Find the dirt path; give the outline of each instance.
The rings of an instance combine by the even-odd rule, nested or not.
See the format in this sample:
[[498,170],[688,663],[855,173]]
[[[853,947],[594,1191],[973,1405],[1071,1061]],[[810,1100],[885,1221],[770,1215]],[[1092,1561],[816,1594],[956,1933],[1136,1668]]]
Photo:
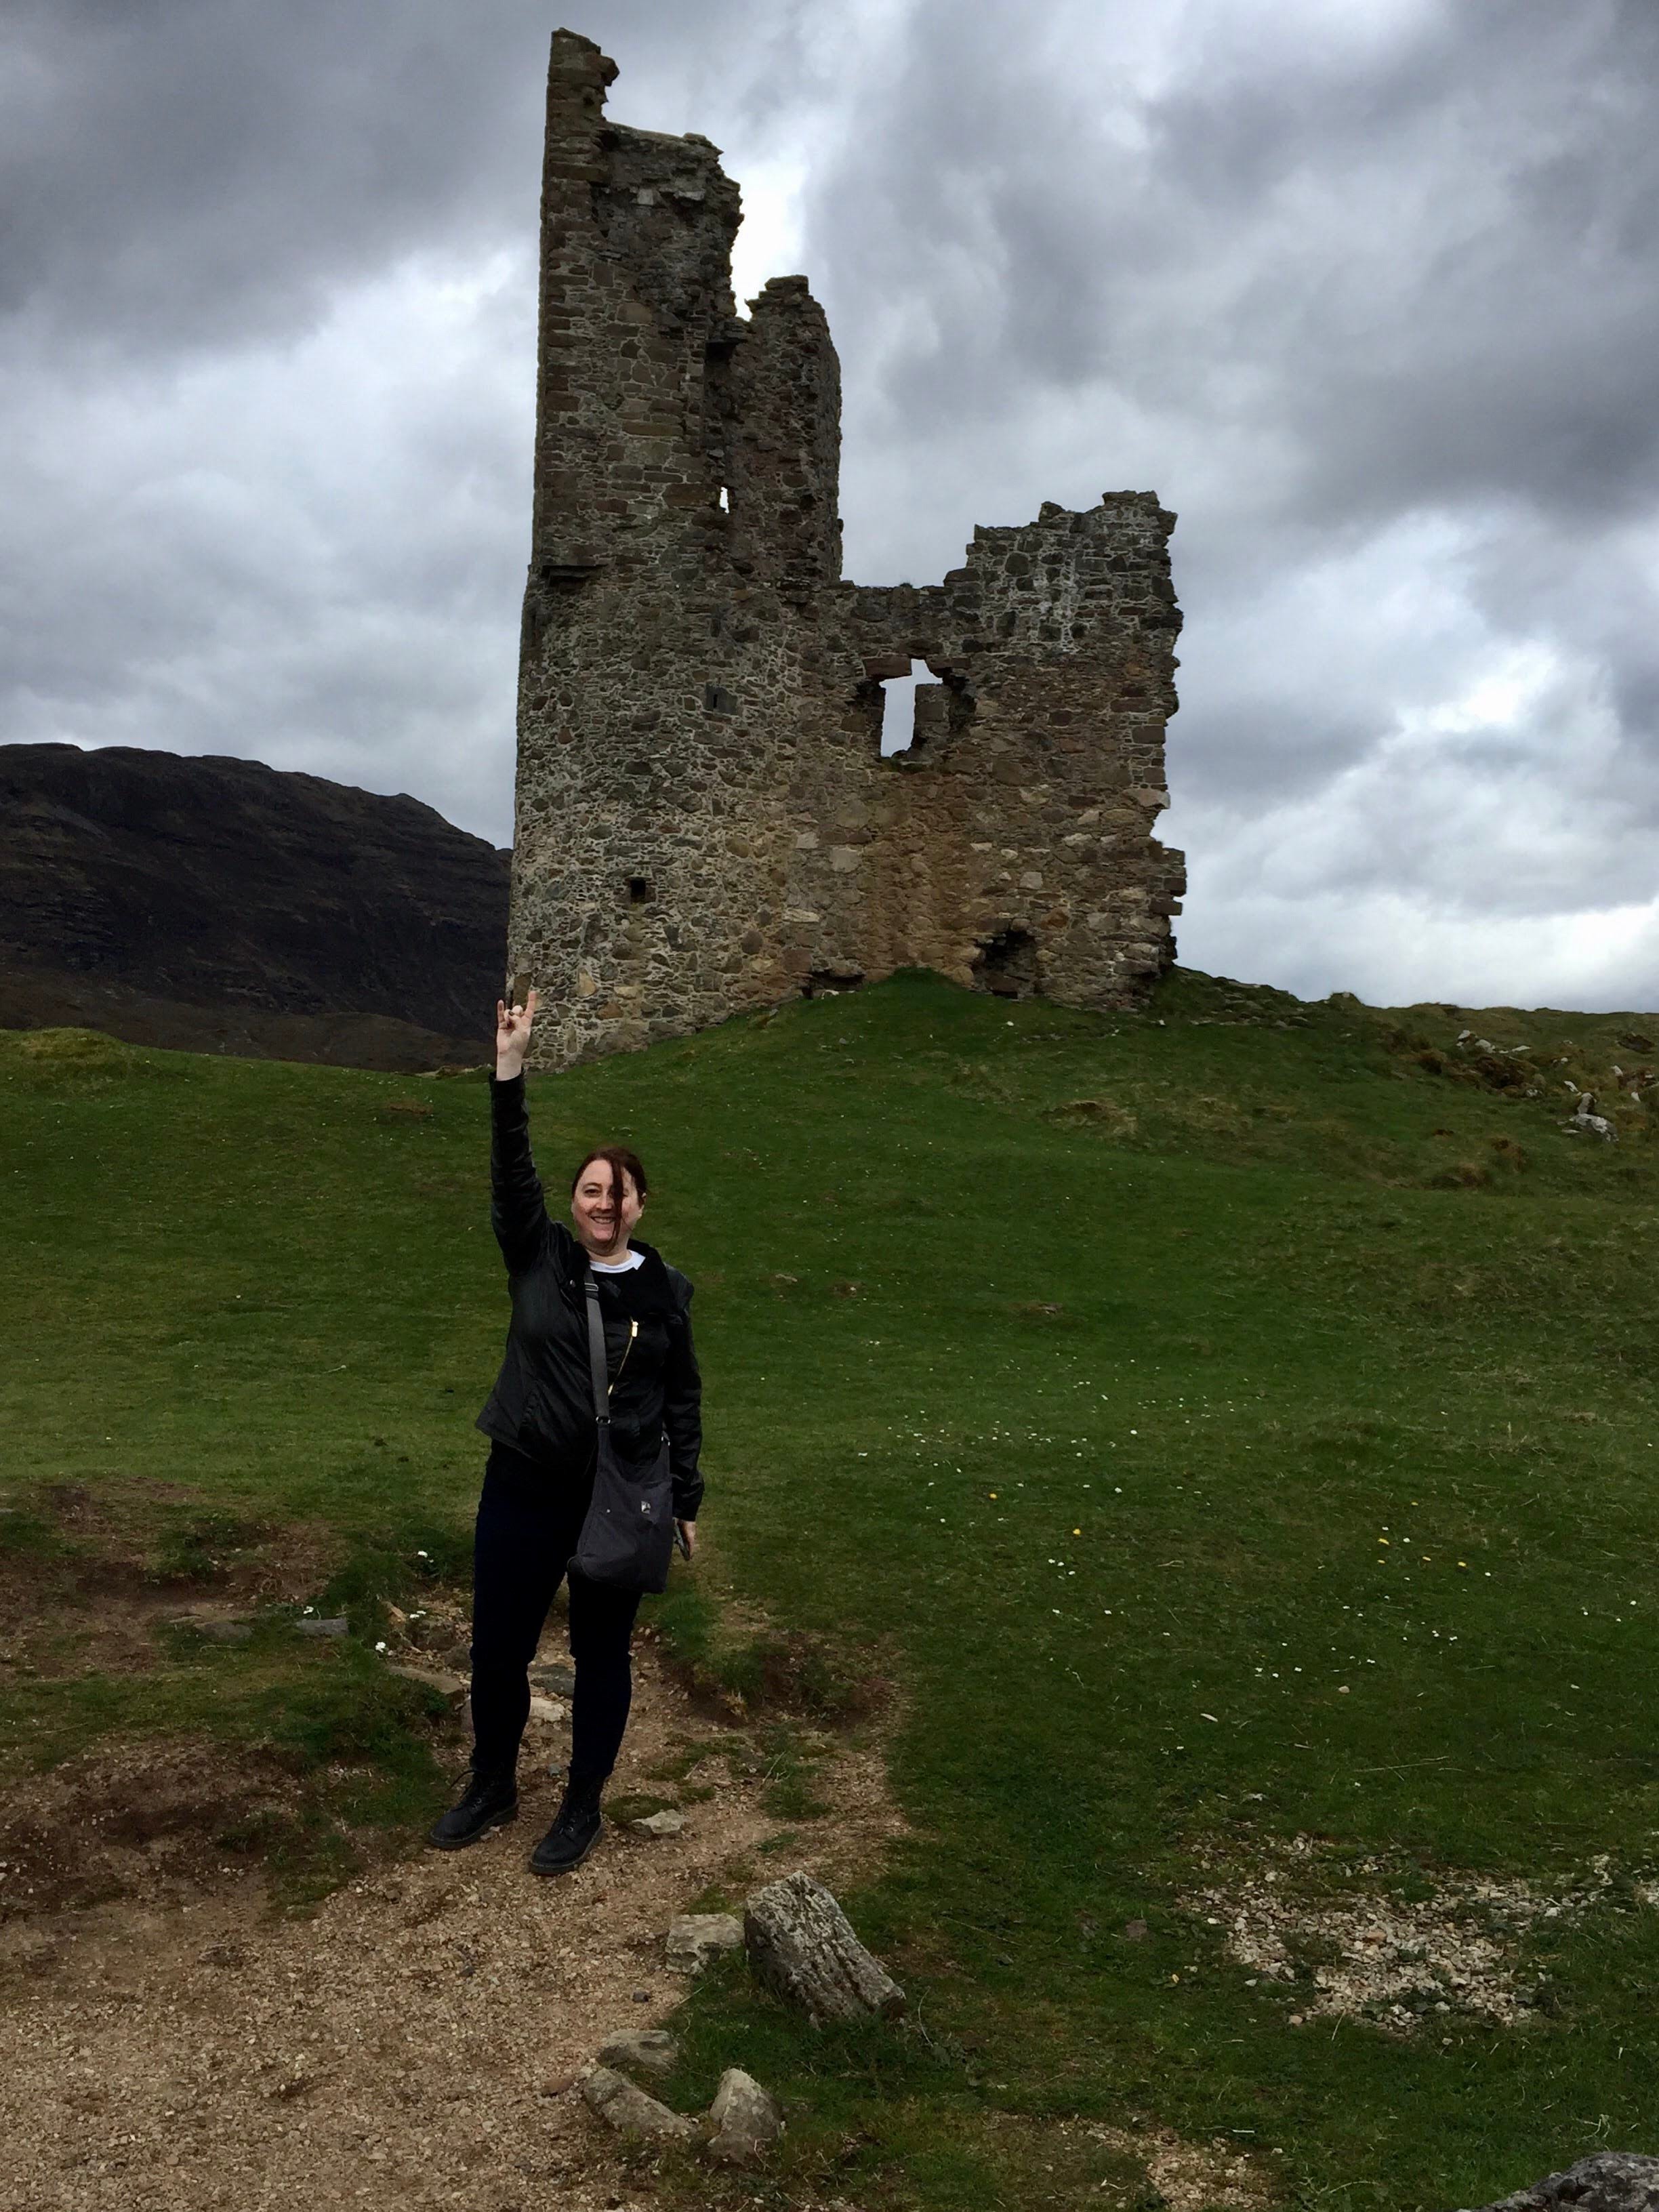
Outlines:
[[558,1881],[531,1876],[524,1859],[556,1809],[559,1786],[546,1771],[567,1739],[556,1725],[526,1741],[520,1821],[461,1854],[422,1853],[337,1893],[310,1919],[272,1920],[259,1886],[246,1882],[161,1905],[130,1902],[13,1923],[0,1947],[0,2201],[12,2212],[264,2212],[264,2208],[459,2207],[476,2212],[631,2205],[638,2197],[568,2081],[612,2029],[654,2024],[675,2006],[684,1985],[663,1963],[668,1921],[714,1881],[761,1880],[805,1864],[835,1883],[896,1828],[873,1759],[846,1753],[819,1771],[836,1815],[814,1823],[781,1855],[754,1855],[786,1826],[762,1808],[763,1777],[744,1771],[746,1738],[698,1716],[647,1650],[640,1655],[635,1713],[614,1790],[663,1789],[647,1778],[678,1749],[708,1744],[691,1784],[717,1784],[676,1838],[639,1841],[612,1830],[585,1868]]

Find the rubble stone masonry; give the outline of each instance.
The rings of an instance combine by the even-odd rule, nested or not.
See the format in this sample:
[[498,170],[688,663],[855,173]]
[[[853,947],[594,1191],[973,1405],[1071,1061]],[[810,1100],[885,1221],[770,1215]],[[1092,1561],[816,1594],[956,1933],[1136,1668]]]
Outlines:
[[[774,278],[739,318],[729,284],[739,197],[708,141],[621,128],[604,114],[615,66],[587,40],[560,30],[552,41],[542,224],[542,279],[532,552],[523,616],[510,971],[542,992],[534,1059],[547,1067],[703,1028],[736,1013],[923,965],[967,986],[1099,1008],[1132,1004],[1170,963],[1182,858],[1155,840],[1179,621],[1166,550],[1174,520],[1151,493],[1116,492],[1082,514],[1047,503],[1033,523],[976,530],[964,563],[938,585],[862,587],[841,580],[839,367],[824,317],[801,276]],[[882,757],[883,678],[909,675],[915,659],[943,681],[919,688],[909,750]]]

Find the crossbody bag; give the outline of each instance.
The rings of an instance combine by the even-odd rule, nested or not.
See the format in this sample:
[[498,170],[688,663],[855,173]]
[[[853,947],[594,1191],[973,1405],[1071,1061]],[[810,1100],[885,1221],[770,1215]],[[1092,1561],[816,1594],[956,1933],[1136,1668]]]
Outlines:
[[585,1284],[592,1387],[597,1435],[594,1486],[571,1568],[589,1580],[618,1589],[659,1594],[666,1589],[674,1539],[669,1444],[665,1434],[652,1466],[642,1470],[629,1467],[617,1454],[612,1440],[608,1364],[597,1281],[590,1267]]

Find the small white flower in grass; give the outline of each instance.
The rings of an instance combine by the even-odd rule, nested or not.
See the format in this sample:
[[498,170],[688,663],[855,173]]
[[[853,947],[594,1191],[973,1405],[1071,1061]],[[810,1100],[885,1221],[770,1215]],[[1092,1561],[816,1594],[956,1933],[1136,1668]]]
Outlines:
[[429,1559],[429,1554],[425,1549],[417,1549],[416,1556],[422,1559]]
[[378,1641],[374,1647],[375,1650],[380,1653],[383,1653],[388,1649],[386,1641]]

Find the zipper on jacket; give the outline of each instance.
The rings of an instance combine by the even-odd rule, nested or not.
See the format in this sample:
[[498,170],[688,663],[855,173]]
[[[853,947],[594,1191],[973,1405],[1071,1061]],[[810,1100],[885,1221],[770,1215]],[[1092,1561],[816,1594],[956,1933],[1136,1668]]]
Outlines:
[[616,1374],[607,1386],[607,1398],[612,1397],[617,1385],[620,1381],[638,1332],[639,1325],[636,1319],[631,1319],[629,1325],[629,1337]]

